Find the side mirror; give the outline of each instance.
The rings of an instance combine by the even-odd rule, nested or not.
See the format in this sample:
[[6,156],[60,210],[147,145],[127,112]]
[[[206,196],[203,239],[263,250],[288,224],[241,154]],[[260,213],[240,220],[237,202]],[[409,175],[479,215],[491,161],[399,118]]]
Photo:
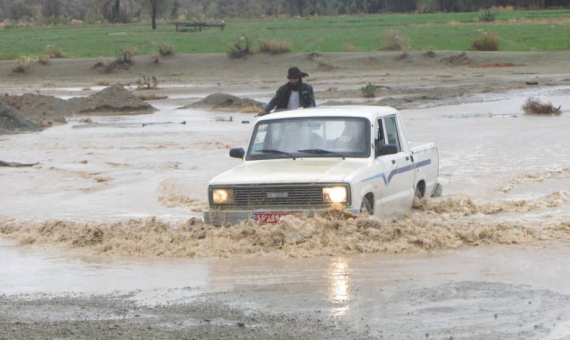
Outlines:
[[376,157],[380,157],[381,156],[397,154],[398,152],[398,150],[396,146],[394,145],[385,145],[379,148],[376,148]]
[[230,157],[235,158],[243,159],[245,155],[245,152],[243,148],[232,148],[229,153]]

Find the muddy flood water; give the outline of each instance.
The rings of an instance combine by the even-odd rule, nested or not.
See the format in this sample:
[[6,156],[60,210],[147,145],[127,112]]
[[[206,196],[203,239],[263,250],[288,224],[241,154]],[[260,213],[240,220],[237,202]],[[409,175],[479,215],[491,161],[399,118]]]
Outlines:
[[151,115],[92,117],[94,124],[79,123],[79,118],[36,134],[0,136],[1,160],[38,164],[30,168],[0,168],[0,339],[177,338],[218,339],[570,339],[570,118],[568,89],[545,90],[545,98],[566,110],[561,116],[526,116],[519,110],[530,92],[512,92],[462,104],[401,111],[412,142],[434,142],[439,146],[443,197],[427,201],[404,218],[384,220],[336,215],[321,218],[287,217],[278,225],[259,226],[251,223],[220,229],[201,223],[208,180],[240,162],[227,156],[229,147],[245,147],[255,119],[252,115],[186,110],[169,101],[151,102],[160,111]]

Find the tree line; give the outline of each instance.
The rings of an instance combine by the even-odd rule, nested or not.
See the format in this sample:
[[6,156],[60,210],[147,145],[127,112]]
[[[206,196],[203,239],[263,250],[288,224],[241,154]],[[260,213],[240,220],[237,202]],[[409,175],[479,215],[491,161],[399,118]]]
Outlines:
[[151,18],[155,28],[157,19],[180,19],[189,20],[199,18],[248,18],[268,16],[324,16],[366,14],[389,12],[468,12],[494,7],[513,7],[513,9],[544,9],[570,6],[570,0],[0,0],[0,20],[16,20],[41,21],[48,23],[75,20],[86,20],[94,23],[102,21],[113,22],[127,22],[137,19]]

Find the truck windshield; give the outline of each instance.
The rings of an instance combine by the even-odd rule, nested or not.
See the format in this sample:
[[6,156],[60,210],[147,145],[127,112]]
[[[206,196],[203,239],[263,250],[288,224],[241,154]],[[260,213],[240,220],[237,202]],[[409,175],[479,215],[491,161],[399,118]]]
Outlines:
[[320,118],[297,118],[273,120],[260,122],[255,128],[246,159],[251,160],[286,158],[321,158],[325,157],[334,158],[365,158],[370,156],[370,124],[368,120],[361,118],[318,117]]

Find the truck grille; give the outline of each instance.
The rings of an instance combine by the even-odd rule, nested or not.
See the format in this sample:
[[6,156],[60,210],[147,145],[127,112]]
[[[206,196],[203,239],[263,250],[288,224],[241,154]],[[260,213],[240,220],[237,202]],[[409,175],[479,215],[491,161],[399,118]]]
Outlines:
[[331,186],[327,184],[300,184],[296,185],[259,185],[229,186],[224,188],[233,189],[234,202],[233,207],[261,208],[270,207],[308,207],[327,206],[330,204],[323,201],[323,187]]

